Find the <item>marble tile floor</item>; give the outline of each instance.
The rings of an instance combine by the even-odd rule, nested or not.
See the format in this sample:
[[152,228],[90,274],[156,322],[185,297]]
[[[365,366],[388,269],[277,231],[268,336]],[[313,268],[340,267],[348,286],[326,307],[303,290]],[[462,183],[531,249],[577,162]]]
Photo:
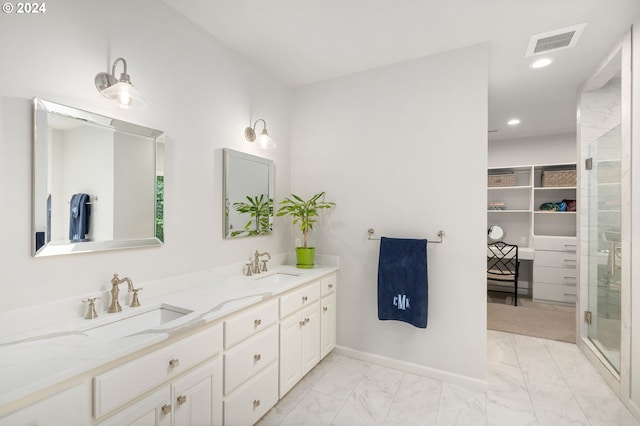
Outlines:
[[488,330],[488,390],[484,392],[379,366],[336,354],[330,354],[319,364],[274,407],[259,421],[258,426],[342,425],[349,426],[363,425],[404,426],[429,425],[447,426],[460,425],[507,426],[528,425],[588,425],[592,426],[627,425],[640,425],[611,391],[574,344]]

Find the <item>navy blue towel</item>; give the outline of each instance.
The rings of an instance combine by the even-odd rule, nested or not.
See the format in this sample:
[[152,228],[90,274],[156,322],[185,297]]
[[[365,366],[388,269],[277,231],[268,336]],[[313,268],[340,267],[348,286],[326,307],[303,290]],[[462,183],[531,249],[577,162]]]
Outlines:
[[428,298],[427,253],[427,240],[386,238],[381,237],[378,271],[378,320],[394,320],[403,321],[420,328],[427,328]]
[[86,235],[89,231],[90,205],[89,206],[90,196],[87,194],[79,193],[73,195],[70,204],[70,214],[69,237],[70,241],[86,241]]

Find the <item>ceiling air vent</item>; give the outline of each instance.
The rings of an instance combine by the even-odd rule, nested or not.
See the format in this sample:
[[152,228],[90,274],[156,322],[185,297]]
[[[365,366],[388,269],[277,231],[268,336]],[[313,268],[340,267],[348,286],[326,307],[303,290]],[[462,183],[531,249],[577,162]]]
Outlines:
[[586,25],[586,23],[576,25],[533,35],[530,37],[526,53],[526,57],[550,52],[567,48],[574,47],[581,35]]

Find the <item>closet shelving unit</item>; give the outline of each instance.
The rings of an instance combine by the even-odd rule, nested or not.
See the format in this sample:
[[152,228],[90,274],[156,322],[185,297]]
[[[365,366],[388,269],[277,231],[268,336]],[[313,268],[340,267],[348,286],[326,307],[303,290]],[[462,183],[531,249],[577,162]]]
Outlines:
[[[564,200],[576,200],[577,192],[576,186],[542,186],[542,176],[545,171],[576,170],[576,163],[564,163],[560,164],[541,164],[488,168],[488,174],[508,174],[515,175],[515,186],[488,186],[488,226],[495,224],[502,226],[506,232],[505,242],[516,244],[522,247],[533,248],[535,252],[532,271],[520,271],[524,282],[519,287],[519,293],[527,294],[531,290],[534,301],[569,304],[575,304],[576,268],[576,250],[577,212],[540,210],[540,206],[545,203],[560,202]],[[504,210],[493,210],[489,208],[491,202],[502,202],[505,206]],[[532,284],[530,290],[528,286],[529,279]]]

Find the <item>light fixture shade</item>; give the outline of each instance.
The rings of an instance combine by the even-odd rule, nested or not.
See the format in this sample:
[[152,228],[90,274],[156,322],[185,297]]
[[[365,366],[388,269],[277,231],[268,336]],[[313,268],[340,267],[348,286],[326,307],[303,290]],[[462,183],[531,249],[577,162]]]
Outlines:
[[141,109],[146,107],[146,104],[137,90],[129,83],[121,81],[103,90],[101,94],[104,98],[116,101],[121,108],[128,109]]
[[263,130],[263,131],[257,139],[259,144],[261,148],[266,149],[272,149],[276,148],[276,145],[272,138],[267,134],[266,130]]

